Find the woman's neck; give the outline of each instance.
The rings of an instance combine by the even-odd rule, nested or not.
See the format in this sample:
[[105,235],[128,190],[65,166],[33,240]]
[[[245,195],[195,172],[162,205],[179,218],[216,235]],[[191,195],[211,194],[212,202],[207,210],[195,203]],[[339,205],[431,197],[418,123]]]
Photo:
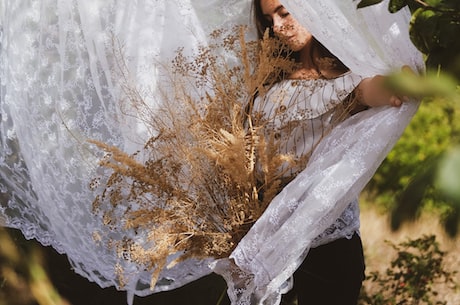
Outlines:
[[293,72],[290,76],[290,78],[297,79],[317,79],[323,77],[315,61],[318,56],[317,54],[317,50],[314,45],[315,45],[314,41],[312,38],[299,52],[300,68]]

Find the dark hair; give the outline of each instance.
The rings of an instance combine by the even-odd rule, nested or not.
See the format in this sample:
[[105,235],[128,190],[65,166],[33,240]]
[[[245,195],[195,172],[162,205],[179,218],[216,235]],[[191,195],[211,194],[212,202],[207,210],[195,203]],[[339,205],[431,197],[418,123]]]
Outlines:
[[273,30],[273,28],[272,23],[265,18],[260,4],[261,0],[253,0],[252,5],[253,14],[254,20],[256,27],[259,40],[260,39],[262,39],[268,27],[270,37],[275,37]]
[[[267,29],[269,30],[269,36],[273,38],[275,34],[273,30],[273,25],[270,21],[266,19],[262,11],[261,4],[260,5],[261,0],[253,0],[252,4],[253,16],[257,31],[258,37],[260,39],[262,39]],[[332,64],[333,70],[340,74],[347,72],[350,69],[344,64],[333,54],[320,42],[313,36],[313,47],[317,53],[322,58],[327,59],[331,59],[329,62],[332,60]],[[297,61],[299,60],[299,52],[290,52],[287,56]]]

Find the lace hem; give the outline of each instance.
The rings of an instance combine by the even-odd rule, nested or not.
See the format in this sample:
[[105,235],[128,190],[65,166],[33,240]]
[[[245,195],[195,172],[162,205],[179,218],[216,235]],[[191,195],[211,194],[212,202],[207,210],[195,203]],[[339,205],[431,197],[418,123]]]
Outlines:
[[338,239],[343,238],[351,239],[354,234],[359,231],[360,227],[360,212],[358,200],[355,200],[347,206],[347,207],[338,219],[329,227],[326,230],[313,240],[311,247],[314,248],[331,242]]

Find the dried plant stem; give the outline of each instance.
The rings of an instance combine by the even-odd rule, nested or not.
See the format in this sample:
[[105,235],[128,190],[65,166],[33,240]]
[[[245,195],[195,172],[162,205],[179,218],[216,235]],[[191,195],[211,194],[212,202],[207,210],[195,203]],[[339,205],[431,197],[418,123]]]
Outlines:
[[[115,238],[108,237],[109,243],[115,247],[123,259],[135,263],[152,272],[151,285],[153,290],[162,270],[188,258],[227,257],[287,181],[287,174],[294,168],[301,168],[308,161],[280,153],[274,130],[265,127],[270,119],[262,119],[253,109],[254,98],[265,94],[266,89],[278,81],[279,75],[294,70],[295,64],[285,57],[285,47],[267,36],[261,42],[247,42],[242,28],[235,35],[223,36],[225,32],[217,31],[212,36],[221,42],[201,50],[194,58],[188,58],[179,50],[172,64],[172,70],[165,73],[168,77],[166,84],[159,83],[161,106],[153,111],[147,104],[139,89],[130,83],[126,64],[122,62],[118,66],[121,70],[120,82],[128,105],[123,105],[127,113],[136,114],[154,134],[137,154],[129,155],[117,148],[98,141],[89,141],[107,154],[101,161],[101,166],[111,171],[111,175],[95,191],[99,193],[93,203],[94,212],[102,215],[104,222],[113,230]],[[223,50],[241,59],[241,66],[231,66],[216,55]],[[121,284],[126,277],[121,263],[117,268]],[[177,256],[175,260],[167,265],[167,260],[173,256]],[[98,232],[98,240],[104,239]],[[118,45],[117,52],[122,53]]]

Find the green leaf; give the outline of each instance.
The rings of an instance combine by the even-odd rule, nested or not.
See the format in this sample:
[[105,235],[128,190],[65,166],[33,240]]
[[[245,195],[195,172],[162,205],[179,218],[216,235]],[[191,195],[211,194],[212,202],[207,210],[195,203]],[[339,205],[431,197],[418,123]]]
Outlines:
[[[443,5],[443,2],[447,2],[443,0],[425,0],[424,2],[428,5],[433,7],[437,7]],[[456,1],[458,0],[453,0]]]
[[441,160],[436,174],[435,181],[437,187],[450,202],[451,206],[451,210],[445,217],[443,223],[445,231],[452,237],[457,236],[460,222],[460,146],[455,146],[449,150]]
[[399,73],[391,75],[387,80],[387,84],[395,91],[403,95],[411,96],[420,98],[427,97],[440,97],[452,100],[460,100],[460,92],[457,88],[457,80],[452,75],[445,73],[437,73],[437,71],[428,70],[425,75],[418,75],[409,72],[403,71]]
[[400,228],[401,224],[416,219],[417,215],[421,208],[425,191],[434,181],[434,174],[436,170],[439,159],[439,157],[435,157],[432,159],[426,160],[422,170],[414,176],[412,180],[396,200],[396,204],[391,214],[391,226],[392,230],[396,230]]
[[[456,84],[459,84],[460,80],[460,53],[453,48],[440,48],[430,52],[426,59],[426,65],[428,69],[435,70],[440,70],[444,72],[448,73],[456,78]],[[436,86],[440,89],[445,90],[443,89],[449,90],[448,87],[440,84]],[[452,84],[445,83],[450,86]],[[453,94],[454,91],[450,90]]]
[[446,48],[450,48],[458,54],[460,51],[460,40],[458,39],[458,35],[460,32],[460,22],[453,19],[453,16],[446,14],[439,18],[438,22],[439,26],[439,46]]
[[425,3],[432,7],[434,7],[438,9],[459,9],[460,7],[460,2],[457,0],[424,0]]
[[408,5],[407,0],[390,0],[388,9],[391,13],[395,13],[402,9],[404,7]]
[[449,236],[453,237],[457,236],[460,222],[460,206],[457,205],[452,207],[453,209],[445,218],[443,221],[443,225],[445,230],[449,235]]
[[441,191],[454,201],[460,204],[460,147],[456,147],[451,149],[441,161],[438,170],[436,182]]
[[360,8],[362,8],[377,4],[382,2],[384,0],[363,0],[359,2],[357,6],[358,10]]
[[431,10],[427,10],[423,8],[418,8],[414,13],[411,19],[409,33],[410,33],[410,37],[415,46],[424,54],[429,54],[432,50],[437,48],[438,44],[438,38],[439,34],[438,25],[439,14]]

